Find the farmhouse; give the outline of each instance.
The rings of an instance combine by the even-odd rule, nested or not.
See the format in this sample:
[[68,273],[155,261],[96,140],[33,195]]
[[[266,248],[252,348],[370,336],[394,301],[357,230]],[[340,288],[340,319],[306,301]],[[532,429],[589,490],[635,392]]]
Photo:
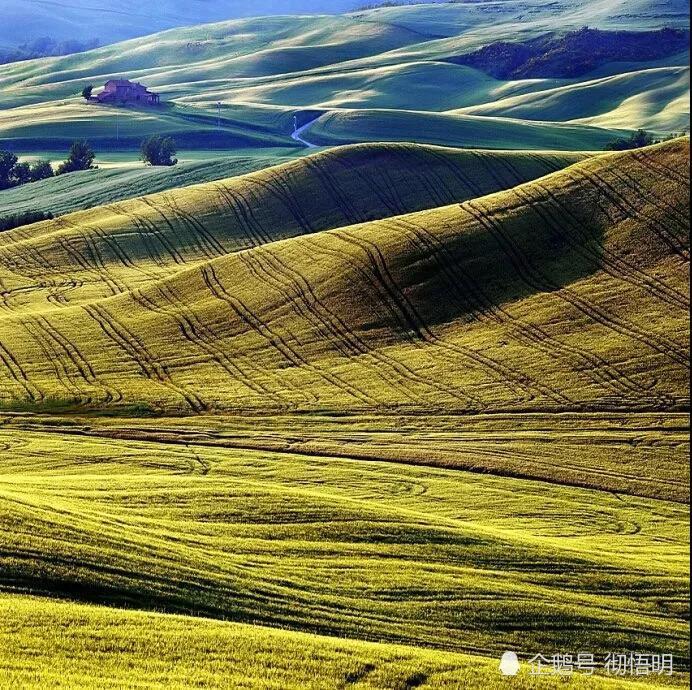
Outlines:
[[134,83],[124,79],[116,79],[107,81],[103,91],[95,96],[94,100],[100,103],[112,104],[116,103],[154,105],[160,104],[160,95],[150,91],[143,85],[139,83]]

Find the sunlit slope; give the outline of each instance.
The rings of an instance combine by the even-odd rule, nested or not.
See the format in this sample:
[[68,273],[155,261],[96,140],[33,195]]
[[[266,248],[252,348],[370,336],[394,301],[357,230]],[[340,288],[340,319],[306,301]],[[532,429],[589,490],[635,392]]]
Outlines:
[[531,120],[571,121],[605,127],[634,129],[644,127],[657,131],[678,131],[689,126],[689,69],[685,67],[667,67],[619,74],[545,90],[540,90],[499,99],[494,102],[458,110],[460,114],[488,115]]
[[[0,625],[9,643],[2,648],[0,663],[5,681],[15,687],[39,686],[45,688],[63,685],[86,688],[120,688],[145,684],[147,688],[197,687],[214,688],[229,686],[267,690],[302,690],[356,684],[359,688],[388,690],[410,688],[455,690],[460,687],[493,690],[506,687],[506,682],[499,679],[496,659],[388,645],[358,642],[189,617],[160,615],[51,601],[39,597],[0,598]],[[592,688],[645,690],[659,686],[653,678],[649,682],[583,677],[571,683],[573,688]],[[526,690],[535,686],[535,679],[526,674],[512,679],[512,688]],[[562,681],[545,680],[543,688],[561,687]],[[99,635],[108,634],[108,645],[99,644]],[[58,641],[51,632],[58,629],[65,631]],[[684,686],[683,677],[675,685]]]
[[28,185],[22,185],[11,189],[0,191],[0,215],[29,211],[46,211],[59,215],[166,190],[245,174],[273,166],[302,154],[304,149],[262,149],[255,152],[239,152],[233,155],[196,161],[182,162],[174,167],[150,167],[143,164],[130,164],[119,167],[106,167],[59,176]]
[[[509,647],[527,658],[540,650],[620,648],[648,653],[672,653],[680,665],[688,654],[689,508],[683,504],[479,473],[289,452],[208,447],[207,432],[160,441],[155,433],[170,422],[157,420],[141,440],[126,436],[99,438],[100,421],[91,417],[82,426],[64,418],[54,425],[3,419],[0,435],[4,456],[0,478],[0,524],[3,528],[0,587],[12,591],[170,613],[180,612],[299,631],[485,655],[495,660]],[[59,635],[44,623],[53,650],[69,644],[75,664],[95,638],[88,633],[81,649],[75,637]],[[440,687],[434,674],[436,656],[420,652],[421,673],[431,672],[430,685]],[[119,649],[121,635],[108,627],[96,636],[109,649]],[[291,635],[287,636],[288,649],[273,651],[278,669],[291,662]],[[190,623],[190,653],[209,622]],[[13,621],[27,612],[20,598],[13,607],[0,599]],[[46,623],[61,611],[69,621],[70,607],[46,604]],[[262,662],[240,658],[236,668],[249,675]],[[222,662],[234,654],[218,641],[211,649]],[[130,627],[144,614],[113,614],[109,614]],[[247,644],[259,644],[269,631],[248,632]],[[14,644],[35,634],[31,625],[13,637]],[[334,651],[324,673],[332,674],[340,656]],[[131,627],[132,643],[139,650],[142,633]],[[89,625],[97,623],[87,609],[77,608]],[[5,646],[1,653],[16,657],[20,650]],[[166,636],[166,624],[146,618]]]
[[251,103],[298,108],[369,108],[408,109],[415,106],[423,111],[444,111],[494,100],[509,91],[522,93],[536,90],[536,83],[528,80],[507,85],[475,69],[442,61],[421,61],[394,62],[378,67],[342,70],[318,70],[285,75],[280,79],[249,79],[242,82],[220,85],[218,89],[180,97],[180,102],[212,106],[215,98],[227,104]]
[[330,111],[320,117],[303,136],[312,143],[325,146],[368,141],[404,141],[471,148],[545,150],[602,150],[606,144],[614,138],[622,135],[622,131],[554,122],[535,122],[509,118],[489,117],[452,113],[438,113],[409,110],[376,110],[363,109]]
[[230,78],[263,77],[313,69],[378,55],[396,48],[421,42],[421,36],[414,31],[388,23],[360,21],[347,16],[286,16],[238,20],[176,29],[74,55],[30,61],[3,66],[0,72],[0,102],[4,107],[58,100],[78,94],[83,80],[94,80],[95,85],[113,75],[129,76],[167,93],[181,87],[189,91],[205,90]]
[[[411,688],[455,690],[460,687],[488,690],[504,688],[506,683],[499,679],[496,659],[396,645],[376,644],[199,618],[122,610],[56,601],[45,598],[12,595],[0,598],[0,629],[7,642],[0,654],[4,682],[15,687],[69,687],[117,689],[136,686],[168,690],[181,687],[215,688],[224,687],[256,688],[260,690],[315,690],[326,687],[335,688],[353,684],[358,688],[387,690]],[[579,689],[644,690],[660,685],[623,680],[586,677],[570,684]],[[536,683],[526,670],[523,676],[512,679],[512,688],[528,690]],[[558,688],[563,681],[545,681],[544,688]],[[55,630],[64,631],[58,639],[54,634]],[[103,636],[107,637],[108,645],[100,643]],[[682,676],[675,685],[683,686]]]
[[[19,308],[48,308],[113,295],[167,274],[188,264],[280,239],[437,206],[512,187],[566,166],[584,157],[579,154],[490,153],[408,145],[367,145],[339,148],[243,177],[176,190],[71,215],[0,235],[0,275],[6,315]],[[59,184],[62,177],[48,182]]]
[[524,1],[510,0],[502,3],[444,3],[439,6],[423,3],[406,6],[382,7],[364,14],[369,19],[395,23],[400,26],[414,29],[424,25],[428,33],[441,37],[458,34],[471,27],[492,34],[493,28],[500,27],[504,30],[511,26],[522,28],[526,35],[542,31],[579,29],[585,25],[606,29],[634,29],[657,28],[666,23],[672,26],[689,26],[689,6],[685,0],[663,0],[659,2],[648,0],[578,0],[567,3],[546,3],[541,0]]
[[137,150],[145,137],[157,134],[173,137],[178,147],[188,149],[273,147],[302,148],[289,137],[273,131],[269,128],[224,120],[218,127],[216,117],[191,114],[169,104],[155,108],[120,108],[88,104],[82,100],[73,99],[68,101],[47,102],[0,111],[0,141],[17,151],[42,149],[53,150],[60,148],[67,150],[75,139],[88,139],[95,148]]
[[[533,183],[466,203],[290,239],[232,255],[210,241],[203,213],[188,221],[190,238],[166,249],[173,256],[187,250],[201,263],[157,283],[99,302],[34,314],[29,306],[3,318],[4,399],[39,405],[52,398],[95,404],[115,402],[194,411],[248,407],[362,409],[400,407],[467,410],[502,409],[675,409],[688,400],[688,138],[650,149],[591,159]],[[24,231],[51,242],[53,234],[80,233],[75,221],[49,224]],[[12,244],[3,246],[4,262],[37,242],[11,233]],[[37,277],[48,258],[37,250],[32,270]],[[150,239],[164,237],[165,219],[150,227]],[[123,290],[100,258],[113,293]],[[81,263],[66,234],[59,246]],[[143,260],[146,233],[133,237]],[[32,279],[24,286],[28,306],[36,286]],[[386,184],[381,193],[390,195],[395,186]],[[84,263],[81,270],[100,273]],[[286,194],[278,181],[276,194]]]

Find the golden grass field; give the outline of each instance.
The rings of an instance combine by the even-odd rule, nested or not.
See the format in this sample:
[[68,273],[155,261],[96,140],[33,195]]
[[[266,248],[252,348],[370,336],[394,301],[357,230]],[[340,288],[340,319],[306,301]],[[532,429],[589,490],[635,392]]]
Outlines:
[[[598,156],[539,180],[462,204],[445,205],[454,197],[482,196],[483,184],[429,148],[434,167],[418,166],[418,179],[406,148],[386,147],[383,160],[357,158],[361,149],[330,152],[253,175],[118,204],[5,233],[0,239],[4,378],[0,383],[0,397],[9,407],[26,402],[30,407],[132,405],[181,413],[230,409],[321,410],[422,409],[443,411],[673,410],[684,409],[688,397],[686,195],[684,168],[689,140],[684,139],[648,152]],[[500,155],[488,169],[485,191],[523,173]],[[406,214],[412,204],[439,207]],[[387,162],[401,160],[399,171]]]
[[[689,138],[640,150],[608,154],[475,152],[408,144],[372,144],[331,149],[252,174],[113,203],[0,234],[0,522],[3,534],[0,555],[1,687],[415,688],[644,688],[689,685]],[[496,664],[507,648],[526,661],[535,654],[628,651],[675,655],[674,676],[537,678],[502,679]]]

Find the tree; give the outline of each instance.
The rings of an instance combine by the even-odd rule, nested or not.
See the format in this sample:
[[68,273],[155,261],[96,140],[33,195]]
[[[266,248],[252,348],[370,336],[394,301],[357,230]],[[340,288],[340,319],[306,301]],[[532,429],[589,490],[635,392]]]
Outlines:
[[15,186],[14,175],[14,166],[17,165],[17,157],[10,151],[0,151],[0,189],[8,189]]
[[8,151],[0,151],[0,189],[5,189],[54,176],[53,170],[49,161],[40,160],[32,164],[23,162],[19,163],[16,155]]
[[94,86],[90,84],[85,86],[82,91],[81,94],[84,99],[88,101],[91,98]]
[[95,168],[93,164],[95,154],[86,141],[75,141],[72,145],[67,160],[58,167],[57,174],[59,175],[83,170],[87,170]]
[[638,131],[632,134],[627,138],[619,138],[610,142],[605,146],[605,150],[612,151],[620,151],[640,148],[657,143],[653,136],[641,128]]
[[16,155],[8,151],[0,151],[0,189],[7,189],[10,187],[14,186],[12,171],[17,163],[18,159]]
[[170,137],[163,137],[159,135],[154,135],[142,141],[141,150],[141,158],[146,164],[154,166],[173,166],[177,164],[178,160],[173,157],[177,151],[175,141]]
[[32,164],[30,171],[30,177],[32,182],[53,177],[54,176],[54,172],[50,162],[46,160],[39,160]]
[[11,177],[14,186],[22,185],[32,181],[31,178],[31,171],[30,164],[26,162],[17,163],[12,170]]

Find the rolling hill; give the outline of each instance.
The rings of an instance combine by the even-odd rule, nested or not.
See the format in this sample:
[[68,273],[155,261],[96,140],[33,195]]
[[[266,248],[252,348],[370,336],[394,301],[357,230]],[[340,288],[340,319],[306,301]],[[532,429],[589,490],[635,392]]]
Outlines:
[[[214,688],[230,684],[236,687],[260,686],[265,690],[301,690],[349,684],[362,688],[382,688],[401,690],[412,687],[453,689],[479,682],[487,690],[495,690],[505,685],[497,677],[496,662],[481,656],[418,649],[401,645],[360,642],[186,616],[164,615],[66,603],[34,597],[13,597],[0,602],[4,616],[0,625],[9,638],[20,627],[23,635],[3,649],[3,659],[13,659],[13,667],[4,674],[7,682],[23,685],[34,681],[44,687],[66,684],[114,689],[144,682],[151,688],[191,687]],[[646,689],[655,686],[625,679],[586,679],[577,686],[582,689],[603,688],[610,690]],[[526,690],[534,685],[532,679],[526,674],[513,680],[513,687]],[[58,645],[46,631],[52,627],[66,630]],[[218,656],[209,664],[209,650],[219,647],[228,651],[228,656]],[[97,629],[108,634],[109,646],[100,646],[94,633]],[[34,650],[31,664],[26,662],[28,648]],[[41,610],[41,619],[36,618],[37,607]]]
[[[47,210],[59,217],[0,233],[0,684],[29,688],[184,688],[436,690],[580,689],[646,690],[689,687],[690,137],[665,138],[689,127],[689,5],[683,0],[519,0],[419,3],[356,10],[350,0],[323,2],[162,1],[147,8],[126,0],[8,0],[2,18],[31,15],[21,39],[45,31],[123,41],[83,53],[0,65],[0,146],[31,158],[62,159],[71,140],[89,138],[101,167],[0,191],[0,214]],[[80,91],[116,76],[139,80],[163,96],[161,108],[105,107],[83,101]],[[147,168],[134,159],[142,137],[156,133],[175,137],[182,161],[174,168]],[[533,658],[591,654],[594,667],[536,678]],[[604,153],[605,144],[642,126],[666,141],[642,149]],[[502,679],[497,663],[506,650],[518,653],[519,676]],[[630,676],[612,670],[607,653],[633,654]],[[656,656],[671,668],[644,668]],[[281,7],[311,15],[276,15]]]
[[[0,33],[0,45],[14,45],[27,40],[49,36],[58,40],[84,40],[98,38],[103,45],[175,27],[242,17],[275,14],[291,15],[313,13],[337,13],[354,9],[357,5],[356,0],[333,0],[318,2],[314,0],[253,0],[252,6],[238,0],[215,0],[211,2],[204,0],[157,0],[156,11],[132,0],[72,0],[68,2],[41,0],[5,0],[3,10],[6,21]],[[9,29],[13,26],[23,26],[21,35]]]
[[[679,140],[646,154],[628,153],[589,160],[537,182],[459,206],[444,205],[484,194],[476,179],[459,173],[464,153],[384,146],[379,167],[369,147],[327,153],[223,184],[194,187],[69,216],[6,233],[0,240],[4,304],[2,348],[6,370],[2,394],[7,404],[58,400],[90,406],[113,402],[195,411],[243,407],[334,408],[443,407],[457,410],[622,408],[667,409],[685,405],[687,212],[685,170],[689,140]],[[503,187],[494,159],[489,160],[487,185]],[[61,373],[53,369],[51,350],[70,357]],[[498,161],[510,176],[519,176],[510,156]],[[420,158],[434,160],[431,168],[412,163]],[[288,183],[307,168],[302,185]],[[444,372],[466,371],[462,381]],[[410,210],[432,206],[440,208],[404,215]],[[380,214],[393,219],[367,222]]]
[[[175,29],[74,55],[27,61],[0,67],[0,146],[14,150],[63,147],[72,138],[87,137],[100,149],[134,149],[143,135],[158,131],[175,135],[181,149],[293,146],[293,115],[320,114],[341,126],[328,134],[318,130],[319,140],[331,144],[378,141],[386,131],[389,140],[478,148],[500,131],[495,147],[521,148],[524,135],[530,147],[585,151],[622,134],[621,130],[647,126],[664,135],[689,125],[687,66],[689,59],[679,39],[655,41],[651,51],[631,49],[642,36],[683,36],[689,25],[689,17],[678,0],[635,6],[614,2],[566,4],[537,2],[528,5],[512,1],[490,6],[486,3],[444,3],[389,7],[335,16],[287,16],[241,19]],[[549,73],[538,79],[526,74],[489,75],[481,63],[466,67],[452,62],[499,44],[541,45],[563,65],[582,60],[580,74]],[[167,106],[160,109],[110,108],[84,104],[78,95],[86,83],[98,87],[113,76],[138,80],[160,93]],[[595,29],[591,34],[610,47],[596,60],[584,63],[585,46],[569,40],[585,22]]]
[[526,663],[538,651],[621,649],[674,656],[675,673],[641,680],[576,674],[575,688],[655,688],[688,685],[689,581],[689,138],[641,150],[603,155],[463,151],[410,144],[358,145],[324,151],[255,173],[124,201],[0,234],[0,447],[5,455],[0,472],[0,630],[9,631],[0,659],[5,676],[24,686],[74,683],[94,688],[106,668],[113,688],[137,682],[155,688],[177,682],[217,688],[221,677],[254,688],[353,686],[380,688],[503,688],[496,662],[503,650],[516,649],[525,667],[513,686],[535,688]]
[[[687,652],[688,505],[482,473],[350,458],[349,441],[362,429],[407,448],[406,432],[417,426],[421,439],[442,431],[436,418],[401,420],[397,434],[389,421],[370,418],[286,420],[253,418],[141,421],[4,417],[0,437],[5,454],[0,482],[0,520],[3,530],[0,576],[0,630],[10,632],[0,655],[5,678],[44,687],[67,682],[94,688],[107,671],[106,688],[134,684],[160,688],[171,682],[213,688],[228,682],[251,688],[362,686],[374,688],[506,688],[496,669],[498,656],[509,646],[527,661],[536,649],[609,649],[612,644],[645,653],[672,653],[680,670]],[[576,674],[570,685],[580,688],[686,687],[684,673],[638,679],[606,677]],[[342,426],[341,458],[291,448],[313,432],[326,435]],[[643,439],[644,429],[660,443],[683,441],[683,434],[654,429],[655,415],[632,420],[629,439]],[[231,442],[268,433],[278,449],[211,447],[221,429]],[[555,444],[570,432],[577,449],[584,435],[568,425],[548,433]],[[511,685],[527,689],[537,687],[527,668]],[[486,429],[511,438],[512,419],[501,433],[496,420],[485,419]],[[612,446],[608,420],[602,419],[605,446]],[[459,434],[460,420],[449,419],[448,432]],[[565,682],[546,678],[544,687],[561,688]],[[536,428],[545,435],[548,418],[536,419]],[[461,427],[473,436],[473,420]]]
[[602,150],[605,144],[621,134],[618,130],[550,122],[535,122],[516,119],[448,113],[437,113],[397,110],[371,110],[361,109],[332,111],[322,115],[303,134],[303,138],[316,145],[329,146],[366,142],[390,141],[397,142],[413,141],[428,144],[467,147],[472,145],[487,149],[558,150],[567,151],[579,150],[592,151]]
[[595,124],[601,127],[632,129],[643,127],[658,131],[661,127],[682,130],[690,124],[685,104],[689,91],[689,67],[664,67],[601,77],[575,85],[564,86],[504,97],[493,102],[457,110],[458,114],[477,115],[521,119],[530,121],[535,119],[571,122],[581,124]]
[[[112,274],[124,289],[195,261],[293,236],[409,212],[504,189],[554,171],[583,158],[580,154],[537,154],[472,152],[414,145],[361,145],[339,148],[251,175],[181,189],[72,214],[57,220],[7,232],[0,237],[0,262],[3,266],[4,304],[11,310],[18,306],[49,310],[56,301],[67,304],[83,302],[113,294]],[[64,176],[33,185],[51,188],[72,176]],[[75,203],[75,189],[66,189],[68,198]]]
[[245,174],[287,161],[303,153],[304,149],[259,149],[239,152],[233,155],[179,163],[176,167],[148,167],[141,163],[137,165],[99,165],[94,169],[51,178],[34,183],[0,191],[0,215],[33,211],[43,211],[58,215],[91,208],[126,199],[166,190]]

